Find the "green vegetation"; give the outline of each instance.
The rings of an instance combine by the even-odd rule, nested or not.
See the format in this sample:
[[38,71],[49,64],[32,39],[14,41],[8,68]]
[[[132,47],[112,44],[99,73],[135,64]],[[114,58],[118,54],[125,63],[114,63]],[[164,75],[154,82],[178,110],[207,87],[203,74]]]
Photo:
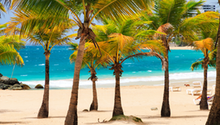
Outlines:
[[18,52],[18,50],[19,50],[25,46],[25,42],[21,40],[20,39],[18,35],[14,35],[16,36],[0,36],[0,64],[4,65],[5,64],[14,64],[23,65],[24,63],[23,59],[22,58]]
[[125,121],[131,121],[137,123],[143,123],[143,121],[141,120],[142,119],[134,116],[130,116],[118,115],[120,116],[115,116],[110,119],[110,121],[120,120]]

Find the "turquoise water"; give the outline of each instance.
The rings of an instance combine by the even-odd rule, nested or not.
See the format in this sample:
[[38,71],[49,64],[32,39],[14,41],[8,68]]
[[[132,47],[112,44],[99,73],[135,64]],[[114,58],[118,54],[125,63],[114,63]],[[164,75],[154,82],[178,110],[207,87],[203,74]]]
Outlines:
[[[23,67],[15,66],[15,71],[14,69],[13,77],[17,78],[20,81],[25,82],[29,84],[36,84],[40,81],[42,82],[45,77],[45,60],[43,48],[40,46],[26,46],[26,48],[21,50],[20,53],[24,60],[25,64]],[[163,75],[164,71],[162,71],[161,64],[160,60],[155,57],[145,57],[141,59],[132,59],[134,60],[129,59],[123,63],[123,67],[122,82],[129,82],[148,81],[152,81],[163,80]],[[54,81],[52,85],[59,87],[58,84],[62,83],[64,87],[70,87],[73,83],[70,81],[64,81],[67,79],[72,79],[74,71],[74,64],[70,64],[69,57],[73,51],[69,50],[69,46],[57,46],[52,49],[50,60],[50,80]],[[170,79],[184,79],[197,77],[201,77],[202,72],[203,70],[201,68],[197,70],[192,72],[190,68],[191,64],[200,58],[203,58],[203,55],[201,51],[189,50],[172,50],[169,54],[169,61]],[[109,70],[110,67],[106,68],[102,68],[97,71],[97,75],[99,79],[103,83],[111,83],[114,78],[112,70]],[[5,76],[11,77],[13,65],[8,66],[4,65],[4,66],[0,65],[0,72]],[[81,78],[85,82],[81,84],[91,84],[86,82],[89,77],[88,67],[81,70]],[[215,69],[212,68],[208,70],[212,72],[211,77],[214,77],[214,73]]]

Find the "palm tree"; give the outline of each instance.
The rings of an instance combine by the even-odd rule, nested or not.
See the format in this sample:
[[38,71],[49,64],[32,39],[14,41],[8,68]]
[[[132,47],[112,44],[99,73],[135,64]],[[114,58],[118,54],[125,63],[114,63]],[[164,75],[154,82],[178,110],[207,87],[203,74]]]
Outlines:
[[[154,9],[155,13],[151,15],[144,15],[143,18],[144,20],[153,21],[152,24],[148,25],[149,28],[152,29],[165,33],[167,35],[161,34],[163,35],[156,35],[155,34],[154,39],[161,39],[166,49],[165,57],[164,58],[166,61],[165,69],[164,88],[164,92],[162,105],[161,112],[161,117],[170,117],[169,94],[169,63],[168,54],[170,51],[169,47],[169,43],[173,37],[177,36],[181,36],[182,37],[184,41],[191,42],[199,39],[195,35],[198,30],[198,27],[202,26],[207,28],[207,25],[210,25],[215,18],[211,17],[208,16],[211,15],[215,15],[216,17],[216,13],[212,12],[205,13],[198,15],[194,17],[189,17],[191,12],[198,6],[202,4],[203,1],[196,2],[192,2],[192,1],[187,2],[184,0],[158,0],[156,1],[155,2],[155,7]],[[211,20],[207,20],[207,18],[212,18],[212,22]]]
[[[111,69],[112,70],[114,70],[113,74],[115,75],[115,92],[114,107],[112,116],[115,117],[115,116],[124,115],[123,109],[122,108],[120,90],[120,78],[122,75],[123,70],[122,69],[122,65],[124,61],[130,58],[133,58],[143,56],[155,56],[161,59],[162,59],[162,56],[156,52],[160,52],[164,49],[161,42],[159,41],[155,42],[147,42],[143,43],[143,41],[137,41],[140,40],[136,37],[144,36],[145,35],[138,34],[138,26],[143,24],[143,22],[139,20],[135,19],[128,19],[130,20],[120,21],[120,24],[107,20],[105,21],[106,25],[101,27],[101,26],[96,27],[95,31],[97,35],[97,41],[106,41],[106,43],[102,46],[100,46],[100,49],[105,52],[112,64]],[[141,48],[144,46],[152,50],[149,52],[141,52]],[[144,39],[142,37],[141,40],[142,40]],[[160,46],[155,46],[155,45],[159,45]]]
[[210,59],[209,55],[212,50],[213,52],[213,49],[214,45],[213,47],[214,42],[212,38],[207,38],[205,39],[200,41],[196,41],[194,42],[195,48],[195,49],[200,50],[203,52],[204,56],[204,57],[202,61],[198,61],[192,64],[191,67],[192,71],[200,65],[202,65],[202,67],[204,70],[204,81],[203,85],[202,96],[201,100],[200,107],[201,110],[205,110],[208,109],[207,98],[207,83],[208,85],[207,78],[208,64],[212,65],[214,63],[210,63],[210,61],[213,62]]
[[64,36],[66,37],[63,36],[66,29],[67,28],[61,27],[64,29],[58,29],[60,28],[56,27],[53,29],[48,29],[45,34],[45,29],[42,31],[36,32],[33,36],[29,36],[30,43],[31,42],[35,44],[38,44],[42,46],[44,50],[45,60],[45,86],[44,90],[43,101],[40,109],[38,114],[38,118],[44,118],[48,117],[49,111],[49,59],[51,52],[52,48],[56,45],[60,45],[65,43],[65,42],[69,41],[68,37]]
[[[209,114],[206,124],[207,125],[219,125],[220,123],[220,112],[219,114],[220,110],[220,38],[219,40],[220,34],[220,20],[219,22],[219,26],[217,34],[217,39],[216,41],[217,49],[216,66],[216,85],[214,98],[212,106],[210,111]],[[220,0],[218,0],[219,6],[220,4]]]
[[[84,55],[82,64],[82,68],[88,67],[90,70],[91,77],[88,78],[92,81],[93,95],[93,100],[90,106],[90,111],[94,110],[97,111],[98,109],[98,102],[96,86],[96,82],[98,78],[96,75],[97,74],[95,70],[95,69],[103,67],[107,67],[108,63],[105,55],[100,55],[100,54],[97,50],[92,43],[86,43],[85,47],[86,47]],[[70,55],[70,59],[71,63],[75,62],[78,51],[76,51],[78,47],[78,44],[74,43],[69,43],[71,47],[71,50],[75,50],[75,52]]]
[[[66,36],[65,34],[67,30],[68,29],[72,27],[72,23],[68,24],[65,22],[70,20],[63,18],[64,22],[63,22],[58,25],[55,23],[51,22],[50,26],[43,26],[46,25],[47,20],[54,19],[53,15],[49,18],[45,18],[39,17],[38,13],[34,11],[28,12],[27,13],[20,11],[16,11],[15,16],[17,17],[12,17],[10,22],[8,22],[7,28],[3,30],[8,34],[13,34],[20,33],[20,36],[22,36],[26,37],[27,41],[29,41],[32,43],[37,44],[42,46],[44,50],[45,60],[45,85],[43,99],[41,107],[38,114],[38,118],[44,118],[48,117],[49,107],[49,58],[51,53],[50,53],[52,49],[55,45],[59,45],[63,44],[68,41],[70,36]],[[33,24],[37,23],[39,27],[36,27],[30,32],[25,31],[23,30]]]
[[16,51],[19,50],[24,47],[25,43],[24,41],[20,40],[18,35],[14,35],[16,36],[0,36],[0,64],[14,64],[23,65],[24,63],[23,59],[22,58],[18,52]]
[[[65,121],[65,125],[78,125],[77,114],[77,107],[78,93],[79,79],[79,75],[82,63],[83,56],[85,43],[86,40],[91,39],[94,43],[95,47],[97,44],[95,40],[95,35],[90,27],[94,18],[100,19],[109,18],[116,20],[120,18],[125,18],[125,15],[135,14],[133,13],[139,12],[144,9],[148,9],[148,3],[152,2],[149,0],[105,0],[107,1],[99,0],[51,0],[43,1],[23,0],[14,0],[17,1],[13,6],[16,6],[18,10],[26,11],[27,12],[31,10],[37,10],[41,13],[53,12],[53,15],[60,17],[60,13],[64,13],[69,11],[72,16],[74,22],[79,27],[78,31],[78,35],[75,39],[80,39],[77,56],[75,64],[73,84],[70,102],[69,109]],[[34,27],[26,27],[30,31],[34,29]],[[81,21],[79,17],[83,14],[83,21]],[[37,25],[36,23],[32,25]],[[58,21],[60,20],[55,20]]]

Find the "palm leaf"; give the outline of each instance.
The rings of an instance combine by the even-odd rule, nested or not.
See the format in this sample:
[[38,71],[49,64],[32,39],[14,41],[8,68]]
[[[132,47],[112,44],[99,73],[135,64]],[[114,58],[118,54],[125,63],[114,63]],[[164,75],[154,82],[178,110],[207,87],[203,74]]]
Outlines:
[[200,65],[202,68],[202,64],[203,60],[195,62],[191,65],[191,68],[192,72],[193,70],[198,68]]
[[214,43],[213,39],[209,38],[207,38],[205,39],[200,41],[196,41],[194,42],[195,48],[196,49],[198,49],[202,51],[206,57],[207,53],[208,55],[207,50],[210,51],[212,51]]
[[0,3],[0,11],[6,12],[6,11],[2,3]]
[[191,16],[189,17],[193,16],[191,14],[200,9],[198,9],[201,5],[202,7],[202,4],[206,1],[199,0],[201,1],[195,2],[197,1],[189,1],[185,4],[183,14],[184,12],[184,17],[188,17]]
[[163,25],[164,24],[169,23],[175,27],[178,27],[179,22],[181,22],[182,14],[182,13],[184,9],[185,0],[161,0],[158,2],[156,13],[160,18]]
[[13,45],[8,45],[0,43],[0,62],[2,65],[7,64],[14,64],[23,65],[24,63],[24,62],[22,58],[16,50],[14,49]]
[[14,45],[13,46],[14,48],[18,50],[19,50],[25,47],[25,43],[27,42],[21,40],[19,35],[15,35],[11,36],[0,36],[0,40],[2,44]]

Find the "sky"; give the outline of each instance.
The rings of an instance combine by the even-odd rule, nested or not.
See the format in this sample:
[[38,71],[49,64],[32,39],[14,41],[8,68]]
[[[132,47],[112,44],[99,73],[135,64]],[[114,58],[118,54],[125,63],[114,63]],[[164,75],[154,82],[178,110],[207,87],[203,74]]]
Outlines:
[[1,13],[0,24],[3,24],[9,21],[10,21],[10,17],[13,17],[14,16],[12,12],[11,11],[7,11],[7,13]]

